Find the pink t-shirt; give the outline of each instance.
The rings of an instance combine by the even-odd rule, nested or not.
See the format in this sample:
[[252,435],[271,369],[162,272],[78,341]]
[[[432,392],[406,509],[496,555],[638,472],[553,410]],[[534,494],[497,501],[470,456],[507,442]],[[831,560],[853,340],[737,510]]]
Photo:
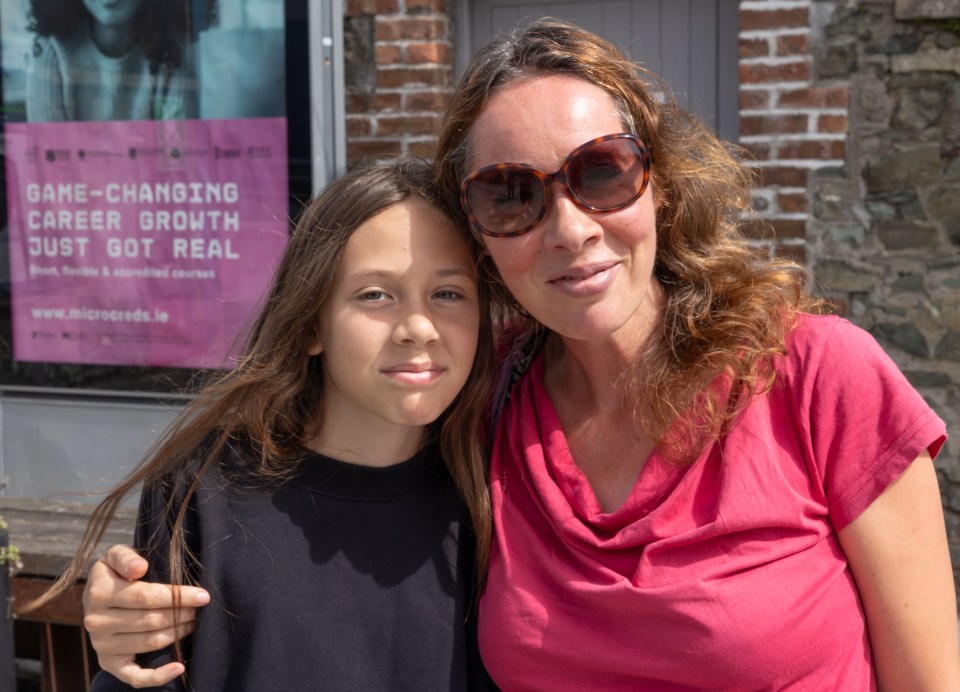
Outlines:
[[555,409],[543,386],[543,356],[538,357],[516,387],[500,422],[490,471],[495,531],[488,579],[480,610],[481,655],[494,680],[505,690],[647,690],[874,689],[875,679],[862,607],[836,533],[854,519],[925,449],[936,455],[946,438],[945,426],[868,334],[839,317],[803,317],[788,341],[788,355],[778,360],[779,381],[772,392],[754,401],[729,435],[690,465],[677,467],[653,452],[625,503],[611,514],[602,513],[589,484],[572,459]]

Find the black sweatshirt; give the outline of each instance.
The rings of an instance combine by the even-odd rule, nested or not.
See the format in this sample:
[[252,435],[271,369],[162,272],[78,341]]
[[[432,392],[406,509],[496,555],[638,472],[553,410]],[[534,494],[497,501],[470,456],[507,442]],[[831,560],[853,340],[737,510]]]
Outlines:
[[[385,468],[360,467],[309,452],[294,479],[272,486],[252,481],[244,472],[250,452],[232,448],[218,466],[209,470],[189,504],[186,527],[188,545],[199,560],[198,582],[211,593],[211,603],[199,610],[196,633],[184,642],[188,690],[238,692],[287,692],[299,690],[479,690],[492,688],[480,661],[476,641],[475,606],[470,608],[474,544],[464,508],[436,450],[426,450],[402,464]],[[163,490],[151,487],[142,495],[136,541],[151,565],[148,581],[168,582]],[[94,680],[93,692],[131,689],[102,671]],[[137,658],[142,666],[155,667],[173,659],[172,649]],[[161,689],[185,690],[179,679]]]

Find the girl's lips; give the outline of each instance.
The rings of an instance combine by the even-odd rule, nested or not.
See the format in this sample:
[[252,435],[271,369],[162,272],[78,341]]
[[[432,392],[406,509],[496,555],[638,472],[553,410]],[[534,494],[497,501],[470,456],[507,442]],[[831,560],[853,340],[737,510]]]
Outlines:
[[443,367],[434,363],[421,364],[409,363],[405,363],[383,369],[383,373],[395,381],[406,384],[415,385],[423,385],[428,384],[440,377],[444,371]]

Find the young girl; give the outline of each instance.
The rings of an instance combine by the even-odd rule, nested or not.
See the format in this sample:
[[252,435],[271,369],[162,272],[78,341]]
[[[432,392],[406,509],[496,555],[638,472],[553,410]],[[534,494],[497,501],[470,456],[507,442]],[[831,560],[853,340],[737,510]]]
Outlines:
[[[143,482],[136,542],[151,563],[151,580],[200,584],[212,595],[193,636],[181,646],[187,674],[162,689],[232,690],[363,689],[480,689],[486,684],[471,625],[475,555],[485,556],[489,540],[489,509],[479,435],[493,365],[489,307],[483,287],[478,287],[470,245],[434,199],[426,162],[400,159],[391,164],[357,169],[335,182],[305,209],[294,230],[238,367],[207,387],[193,400],[142,465],[98,506],[77,557],[44,600],[54,597],[82,574],[103,531],[124,496]],[[139,662],[154,668],[174,659],[179,652],[169,649]],[[93,689],[128,689],[113,677],[101,672]]]
[[34,45],[32,63],[27,76],[27,120],[32,122],[173,119],[196,117],[196,96],[186,54],[190,41],[191,14],[190,3],[155,0],[31,0],[31,28],[37,35]]

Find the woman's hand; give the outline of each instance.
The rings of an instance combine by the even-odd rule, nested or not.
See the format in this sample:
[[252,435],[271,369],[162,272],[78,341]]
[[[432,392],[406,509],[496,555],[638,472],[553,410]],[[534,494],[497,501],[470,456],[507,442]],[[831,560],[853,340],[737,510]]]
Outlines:
[[860,594],[866,616],[879,690],[960,690],[960,659],[954,586],[937,478],[930,456],[925,451],[856,519],[838,534]]
[[[143,669],[136,663],[135,655],[166,647],[195,630],[196,608],[209,602],[209,595],[203,589],[187,586],[179,587],[138,581],[146,574],[148,563],[129,546],[115,545],[91,568],[83,596],[84,622],[101,667],[122,681],[136,688],[162,685],[182,674],[185,668],[181,663],[173,662],[156,669]],[[174,627],[174,588],[180,591],[181,607]]]

